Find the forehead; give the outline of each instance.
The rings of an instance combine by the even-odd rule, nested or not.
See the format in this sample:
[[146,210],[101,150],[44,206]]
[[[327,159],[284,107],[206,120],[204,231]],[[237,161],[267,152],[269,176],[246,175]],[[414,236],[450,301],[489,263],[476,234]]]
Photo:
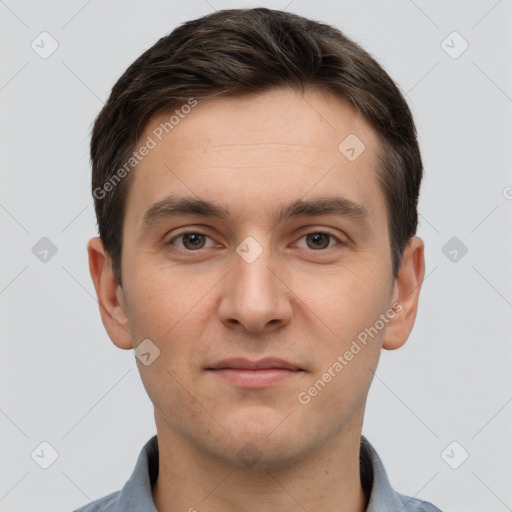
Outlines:
[[196,107],[175,110],[176,115],[167,112],[156,115],[148,122],[143,135],[161,134],[163,141],[174,145],[173,151],[198,150],[198,141],[211,147],[230,149],[230,145],[247,145],[252,147],[265,144],[283,144],[282,150],[288,149],[293,152],[295,146],[302,146],[301,151],[329,151],[337,155],[339,151],[338,145],[344,135],[352,132],[370,146],[370,154],[378,142],[371,127],[351,103],[325,91],[310,86],[303,94],[288,87],[282,87],[263,92],[239,96],[223,96],[206,100],[198,100]]
[[316,195],[325,195],[334,191],[367,208],[373,216],[384,207],[384,199],[376,178],[375,169],[380,146],[375,132],[351,104],[329,93],[311,88],[302,93],[289,88],[281,88],[262,93],[232,97],[223,96],[208,100],[198,100],[196,106],[159,114],[149,121],[139,139],[140,143],[151,140],[152,148],[136,166],[127,199],[127,214],[134,223],[141,224],[146,210],[170,194],[196,197],[230,205],[230,211],[244,221],[267,212],[274,212],[277,204]]

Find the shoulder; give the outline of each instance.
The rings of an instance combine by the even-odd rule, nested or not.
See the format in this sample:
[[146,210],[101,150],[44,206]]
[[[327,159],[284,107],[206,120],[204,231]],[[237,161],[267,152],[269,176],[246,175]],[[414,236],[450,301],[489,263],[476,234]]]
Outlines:
[[96,500],[80,508],[73,511],[74,512],[121,512],[119,509],[119,497],[121,491],[117,491],[106,496],[102,498]]
[[401,500],[403,507],[401,512],[443,512],[430,502],[424,501],[395,492],[396,496]]
[[361,481],[369,500],[367,512],[389,512],[393,511],[408,512],[443,512],[431,503],[402,494],[394,490],[389,480],[382,461],[374,448],[366,438],[362,435],[360,457],[361,477]]

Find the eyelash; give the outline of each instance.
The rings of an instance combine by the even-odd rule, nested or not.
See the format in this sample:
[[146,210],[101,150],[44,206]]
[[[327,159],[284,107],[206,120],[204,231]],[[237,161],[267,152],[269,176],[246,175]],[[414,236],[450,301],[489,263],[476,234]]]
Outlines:
[[[319,230],[314,230],[304,234],[298,239],[300,240],[308,236],[308,235],[319,234],[325,235],[336,241],[341,246],[346,245],[343,241],[329,231],[318,229]],[[199,231],[185,231],[176,235],[165,244],[171,246],[177,240],[185,235],[199,235],[204,236],[211,239],[208,235]],[[319,249],[305,249],[313,252],[324,252],[335,247],[335,246]],[[179,249],[185,252],[192,253],[199,252],[203,249],[191,250],[185,248],[177,247]]]

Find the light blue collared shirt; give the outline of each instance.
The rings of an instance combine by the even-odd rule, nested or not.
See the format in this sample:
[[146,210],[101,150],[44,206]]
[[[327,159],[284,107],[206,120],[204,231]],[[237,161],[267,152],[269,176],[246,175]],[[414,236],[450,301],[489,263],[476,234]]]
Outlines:
[[[158,512],[152,498],[151,490],[158,477],[158,463],[159,457],[157,439],[156,434],[144,446],[139,456],[133,473],[122,489],[95,501],[76,510],[73,512]],[[400,494],[393,490],[381,461],[376,451],[365,437],[361,435],[361,446],[360,461],[362,486],[365,494],[370,496],[366,512],[442,512],[438,508],[428,502]]]

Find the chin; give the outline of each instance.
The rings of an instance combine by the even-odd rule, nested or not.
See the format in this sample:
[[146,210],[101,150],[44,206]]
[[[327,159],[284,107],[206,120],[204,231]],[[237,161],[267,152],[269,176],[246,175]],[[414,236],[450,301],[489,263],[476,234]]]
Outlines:
[[[244,422],[236,427],[231,424],[230,433],[225,439],[226,443],[221,456],[231,465],[243,468],[251,468],[263,470],[275,470],[289,466],[304,457],[308,450],[302,434],[290,425],[284,425],[288,420],[285,415],[272,415],[268,421],[261,420],[248,423]],[[210,448],[218,449],[218,445]]]

